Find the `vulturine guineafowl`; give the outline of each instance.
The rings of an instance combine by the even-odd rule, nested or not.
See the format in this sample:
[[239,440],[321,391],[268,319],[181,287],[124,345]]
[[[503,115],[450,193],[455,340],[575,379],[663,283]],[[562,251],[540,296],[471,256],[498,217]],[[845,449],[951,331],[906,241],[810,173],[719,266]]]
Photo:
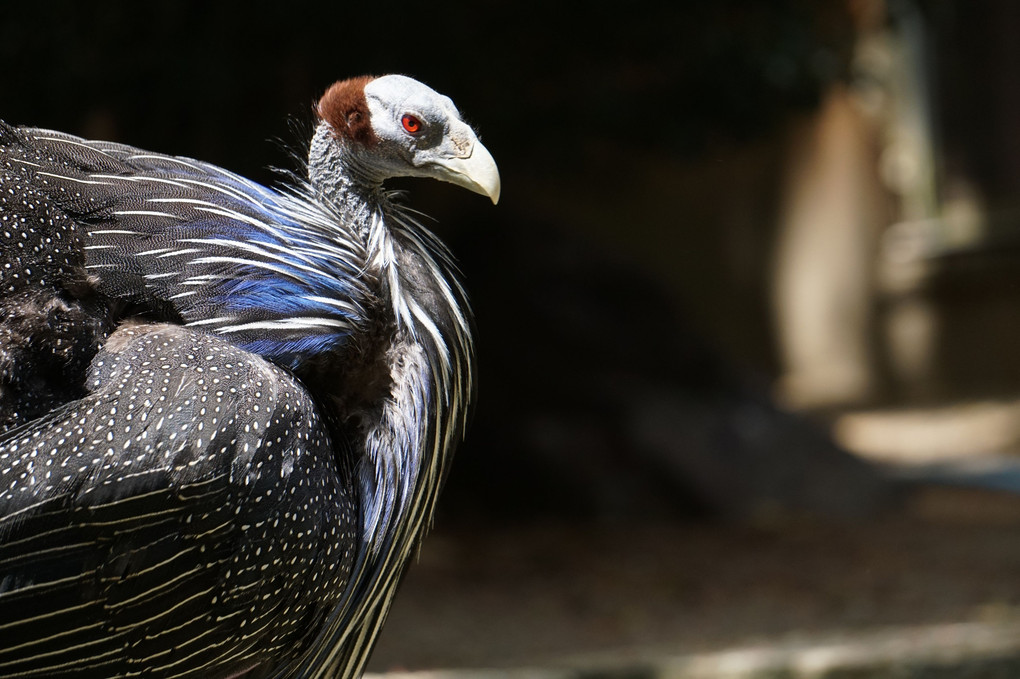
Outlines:
[[333,85],[320,100],[304,178],[273,190],[206,163],[40,129],[0,126],[0,677],[351,677],[361,674],[406,565],[426,530],[473,392],[473,347],[467,303],[448,252],[382,184],[395,176],[433,177],[497,199],[501,186],[495,163],[450,100],[409,77],[390,75],[350,79]]

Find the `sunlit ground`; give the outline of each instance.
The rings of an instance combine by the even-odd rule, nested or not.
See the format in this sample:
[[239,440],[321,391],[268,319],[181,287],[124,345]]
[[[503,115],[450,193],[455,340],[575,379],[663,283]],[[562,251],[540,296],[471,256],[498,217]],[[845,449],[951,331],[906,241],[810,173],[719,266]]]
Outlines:
[[[378,671],[460,668],[566,667],[637,668],[649,666],[685,668],[677,677],[777,676],[751,672],[754,668],[838,667],[921,658],[995,657],[1020,653],[1020,497],[980,490],[932,488],[911,493],[899,508],[882,517],[856,524],[784,520],[773,525],[675,524],[591,526],[564,525],[496,531],[437,532],[427,542],[420,561],[407,578],[371,666]],[[879,673],[852,676],[915,676]]]

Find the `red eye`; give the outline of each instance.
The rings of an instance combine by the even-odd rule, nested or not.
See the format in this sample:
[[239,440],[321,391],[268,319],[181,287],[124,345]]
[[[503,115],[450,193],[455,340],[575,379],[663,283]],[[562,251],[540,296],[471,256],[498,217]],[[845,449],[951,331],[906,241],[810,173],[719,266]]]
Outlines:
[[403,114],[401,121],[404,130],[411,134],[418,134],[422,128],[422,123],[416,116],[409,114]]

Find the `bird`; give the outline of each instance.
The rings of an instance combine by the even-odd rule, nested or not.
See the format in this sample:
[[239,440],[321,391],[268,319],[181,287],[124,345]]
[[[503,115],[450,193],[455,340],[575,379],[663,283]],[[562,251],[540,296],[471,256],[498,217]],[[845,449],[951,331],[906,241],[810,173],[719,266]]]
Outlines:
[[498,202],[501,182],[495,160],[449,98],[407,75],[349,77],[330,86],[314,106],[314,129],[301,167],[270,188],[203,161],[0,122],[0,677],[107,677],[300,678],[355,677],[362,674],[404,572],[428,529],[453,452],[462,438],[476,385],[472,312],[453,257],[399,192],[385,186],[395,176],[443,180]]

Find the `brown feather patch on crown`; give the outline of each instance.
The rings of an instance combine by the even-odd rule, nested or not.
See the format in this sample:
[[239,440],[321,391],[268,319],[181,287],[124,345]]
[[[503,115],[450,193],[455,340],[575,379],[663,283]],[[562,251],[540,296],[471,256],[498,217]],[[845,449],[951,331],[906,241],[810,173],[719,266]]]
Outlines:
[[338,138],[351,140],[366,145],[374,145],[379,141],[371,127],[370,115],[364,93],[364,86],[376,76],[362,76],[337,82],[328,89],[320,99],[316,108],[316,113],[320,119],[330,124]]

